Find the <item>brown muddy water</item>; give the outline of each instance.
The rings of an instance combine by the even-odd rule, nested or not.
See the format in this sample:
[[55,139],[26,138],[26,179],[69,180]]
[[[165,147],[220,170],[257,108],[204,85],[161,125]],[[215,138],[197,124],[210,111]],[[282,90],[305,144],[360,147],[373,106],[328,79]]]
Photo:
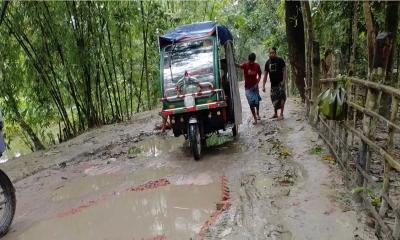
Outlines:
[[55,239],[64,240],[76,239],[74,240],[101,239],[152,239],[158,236],[164,236],[168,239],[189,239],[197,235],[208,216],[216,209],[216,203],[220,197],[220,187],[217,183],[200,186],[176,186],[170,185],[151,190],[140,192],[125,192],[117,195],[75,214],[69,215],[65,217],[59,217],[38,223],[17,237],[17,239],[25,240],[37,239],[46,240]]

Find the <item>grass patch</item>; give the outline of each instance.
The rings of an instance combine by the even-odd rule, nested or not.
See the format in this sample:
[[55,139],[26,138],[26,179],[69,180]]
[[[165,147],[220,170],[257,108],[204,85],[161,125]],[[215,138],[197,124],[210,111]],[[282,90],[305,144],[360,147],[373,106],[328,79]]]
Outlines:
[[314,155],[321,155],[324,151],[324,149],[322,147],[318,146],[316,147],[315,147],[312,149],[311,149],[310,153]]
[[135,156],[141,153],[142,151],[139,147],[135,146],[134,146],[130,148],[129,148],[128,152],[128,156]]
[[234,140],[233,137],[225,135],[220,135],[213,133],[207,139],[207,146],[219,146],[233,141]]

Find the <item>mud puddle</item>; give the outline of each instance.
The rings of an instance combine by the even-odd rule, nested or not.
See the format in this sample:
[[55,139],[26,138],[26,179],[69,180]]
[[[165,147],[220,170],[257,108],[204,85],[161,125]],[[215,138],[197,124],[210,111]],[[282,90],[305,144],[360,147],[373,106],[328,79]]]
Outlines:
[[230,131],[229,133],[215,134],[211,134],[207,139],[207,147],[204,149],[206,153],[222,152],[223,153],[238,153],[245,152],[248,150],[248,146],[244,144],[242,144],[239,140],[234,138],[231,134]]
[[183,148],[185,144],[185,138],[177,138],[166,136],[153,136],[146,139],[131,147],[128,152],[128,155],[136,155],[139,157],[158,157],[168,153],[174,152]]
[[[129,148],[128,153],[128,157],[133,158],[137,157],[142,159],[162,157],[169,154],[179,155],[187,157],[191,157],[191,153],[188,141],[182,136],[181,137],[163,136],[153,136],[141,141],[134,145]],[[222,154],[231,153],[237,153],[244,152],[248,150],[248,146],[241,143],[233,138],[230,133],[224,133],[220,134],[212,134],[207,137],[207,146],[202,149],[202,155],[212,155],[220,153]]]
[[114,167],[109,167],[107,164],[104,168],[98,166],[87,168],[85,172],[89,174],[85,177],[75,180],[57,187],[52,193],[51,199],[56,202],[77,199],[83,199],[94,194],[101,192],[114,191],[129,186],[137,185],[140,183],[154,179],[166,177],[172,170],[166,169],[149,168],[134,172],[122,174],[123,173],[110,171],[109,175],[103,173],[110,169],[117,169]]
[[156,237],[165,237],[168,239],[189,239],[197,235],[210,214],[216,209],[216,203],[220,200],[221,190],[219,184],[213,183],[208,185],[196,186],[192,186],[182,185],[178,186],[172,185],[164,186],[154,189],[140,192],[134,191],[128,191],[115,196],[92,207],[84,209],[74,214],[64,216],[60,216],[46,221],[40,222],[18,236],[17,239],[42,239],[40,240],[53,239],[66,240],[72,239],[76,240],[105,239],[153,239]]

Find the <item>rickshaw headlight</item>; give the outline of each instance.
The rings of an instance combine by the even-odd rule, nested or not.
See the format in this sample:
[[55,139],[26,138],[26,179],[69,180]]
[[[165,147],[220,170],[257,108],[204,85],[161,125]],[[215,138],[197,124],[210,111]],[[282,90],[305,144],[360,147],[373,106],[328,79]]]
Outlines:
[[189,107],[195,105],[195,100],[193,96],[191,95],[186,95],[184,99],[184,101],[185,107]]

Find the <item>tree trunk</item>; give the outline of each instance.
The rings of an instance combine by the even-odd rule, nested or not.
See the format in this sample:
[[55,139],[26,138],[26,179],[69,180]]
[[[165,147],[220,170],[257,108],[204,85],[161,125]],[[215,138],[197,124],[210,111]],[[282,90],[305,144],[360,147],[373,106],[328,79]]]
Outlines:
[[[147,76],[147,31],[145,23],[144,12],[143,1],[140,1],[140,7],[142,19],[142,29],[143,47],[144,47],[143,52],[143,63],[141,73],[140,86],[139,91],[139,96],[137,108],[137,111],[138,113],[142,102],[142,88],[143,84],[144,76],[146,76],[146,80],[147,86],[148,87]],[[150,91],[147,89],[148,93]]]
[[352,29],[352,41],[353,39],[352,45],[350,59],[349,64],[349,68],[348,75],[351,76],[355,74],[355,63],[356,53],[358,38],[358,19],[359,13],[358,9],[359,7],[359,3],[357,0],[354,4],[353,24]]
[[309,118],[311,123],[314,123],[315,118],[317,114],[316,107],[318,103],[317,102],[317,96],[319,95],[320,91],[320,51],[319,42],[315,41],[313,41],[312,68],[312,72],[311,97],[312,103],[310,111],[310,118]]
[[[104,36],[105,34],[103,30],[102,33],[104,33],[99,36],[99,40],[100,48],[103,49],[103,55],[106,67],[107,68],[105,70],[102,66],[103,75],[105,80],[107,90],[109,90],[109,85],[111,85],[111,89],[113,94],[113,98],[109,93],[109,100],[113,100],[113,101],[115,108],[115,112],[114,112],[112,103],[111,105],[110,103],[113,112],[112,117],[115,121],[115,119],[119,119],[120,114],[117,95],[116,89],[114,85],[115,80],[117,79],[113,79],[112,70],[111,72],[109,60],[107,53],[107,49],[105,45],[103,45],[103,40],[106,41],[105,37]],[[106,23],[104,17],[102,17],[103,22],[102,25],[102,29],[104,29]],[[106,74],[107,72],[109,77],[109,82],[107,82]]]
[[0,13],[0,26],[3,21],[4,17],[6,13],[7,5],[8,7],[9,2],[8,0],[4,0],[2,4],[1,9],[2,11]]
[[103,64],[101,64],[101,69],[103,74],[103,78],[105,83],[106,88],[109,102],[109,104],[111,108],[112,114],[112,118],[116,117],[114,110],[113,103],[112,104],[112,99],[110,91],[110,89],[107,79],[107,75],[105,70]]
[[14,113],[14,119],[28,135],[32,142],[33,142],[34,150],[42,150],[46,148],[44,146],[33,130],[26,122],[19,112],[17,100],[15,99],[14,94],[9,91],[7,91],[8,99],[8,104],[11,108]]
[[[393,73],[394,57],[396,54],[396,43],[399,19],[399,2],[395,1],[391,2],[387,2],[386,5],[385,31],[391,35],[393,43],[389,56],[386,67],[385,66],[386,73],[385,77],[384,84],[394,86],[394,78]],[[380,109],[380,114],[389,119],[390,117],[391,96],[387,94],[382,94],[382,106]]]
[[66,58],[58,37],[56,32],[52,29],[51,23],[54,22],[54,21],[51,16],[49,8],[46,2],[43,2],[46,11],[44,12],[48,14],[43,14],[52,37],[53,41],[56,46],[57,51],[61,60],[61,62],[66,72],[67,80],[69,85],[70,93],[70,94],[74,101],[75,105],[77,109],[79,122],[79,130],[83,130],[84,128],[84,118],[82,114],[82,108],[84,112],[85,111],[82,107],[82,106],[79,94],[77,94],[77,89],[76,85],[73,80],[72,74],[71,73],[71,69]]
[[371,11],[370,6],[368,1],[363,2],[363,8],[365,17],[367,32],[367,37],[368,57],[368,75],[370,75],[372,71],[373,67],[373,62],[375,39],[375,34],[373,24]]
[[[140,1],[140,6],[142,19],[143,27],[142,31],[143,39],[143,44],[144,50],[143,48],[144,60],[144,67],[146,83],[147,96],[147,100],[148,108],[149,110],[151,108],[150,95],[150,86],[148,74],[148,65],[147,48],[148,28],[148,22],[149,21],[145,21],[144,9],[143,2],[144,1]],[[144,22],[146,22],[146,28],[145,26]]]
[[118,120],[123,120],[123,112],[121,99],[120,95],[120,91],[116,69],[114,57],[113,47],[112,46],[111,35],[109,25],[111,23],[107,22],[106,24],[106,28],[108,39],[108,41],[110,52],[114,75],[116,87],[116,92],[118,99],[119,112],[118,110],[119,117]]
[[[130,110],[129,119],[133,113],[133,97],[134,87],[135,83],[133,79],[133,58],[131,55],[129,62],[130,67],[129,82],[130,89],[129,93],[130,103]],[[132,53],[132,38],[130,38],[129,45],[129,47]],[[136,87],[135,88],[136,90]]]
[[[312,100],[311,98],[312,76],[312,66],[313,44],[313,37],[312,22],[311,15],[310,6],[308,1],[302,1],[301,4],[302,14],[304,26],[305,40],[305,45],[306,67],[306,97],[308,100]],[[311,107],[311,103],[310,101],[306,101],[306,114],[308,115],[310,112]]]
[[140,84],[138,96],[138,100],[136,112],[139,112],[142,100],[142,91],[144,75],[145,67],[145,57],[147,57],[143,54],[142,66],[141,73]]
[[305,84],[304,80],[305,74],[305,58],[304,37],[304,33],[303,18],[302,18],[300,2],[285,0],[285,10],[286,12],[285,17],[286,27],[286,31],[288,42],[289,56],[289,60],[291,68],[292,81],[295,83],[298,90],[303,101],[305,100]]
[[52,98],[65,125],[66,131],[68,137],[72,136],[72,126],[65,108],[64,102],[62,97],[60,94],[59,89],[52,80],[49,75],[42,61],[40,61],[37,53],[37,49],[34,48],[31,42],[28,37],[19,26],[13,24],[10,19],[9,20],[6,16],[5,21],[6,26],[10,32],[15,38],[26,54],[31,61],[35,69],[38,73],[41,79],[52,97]]
[[127,118],[129,118],[129,109],[127,93],[127,82],[125,74],[125,70],[123,58],[123,52],[122,41],[121,30],[119,27],[118,31],[119,45],[119,50],[120,66],[123,79],[124,96],[125,108],[125,113]]
[[386,4],[385,30],[385,31],[391,34],[391,36],[393,43],[387,64],[386,69],[386,77],[385,81],[387,84],[391,84],[392,77],[392,73],[394,62],[394,57],[396,54],[396,46],[397,34],[399,23],[399,10],[400,2],[396,1],[388,1]]

